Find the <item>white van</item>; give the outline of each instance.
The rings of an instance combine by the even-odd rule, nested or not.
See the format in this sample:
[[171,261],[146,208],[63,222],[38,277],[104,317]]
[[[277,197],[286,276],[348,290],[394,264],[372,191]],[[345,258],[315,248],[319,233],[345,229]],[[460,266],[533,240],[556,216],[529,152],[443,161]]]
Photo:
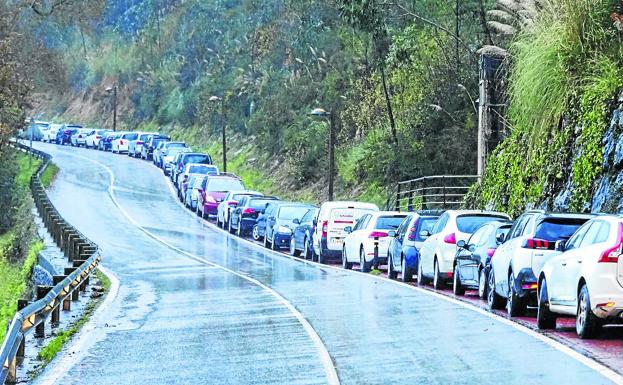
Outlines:
[[313,237],[313,245],[314,251],[320,263],[324,263],[331,259],[341,260],[344,239],[348,234],[343,230],[347,227],[352,227],[360,217],[368,213],[380,211],[378,206],[374,204],[361,202],[335,201],[322,203],[316,221]]

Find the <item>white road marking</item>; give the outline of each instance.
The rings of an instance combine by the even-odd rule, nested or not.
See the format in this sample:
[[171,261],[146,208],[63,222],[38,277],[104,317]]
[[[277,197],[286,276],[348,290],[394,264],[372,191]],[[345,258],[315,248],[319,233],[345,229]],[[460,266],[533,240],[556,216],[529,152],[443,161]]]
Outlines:
[[90,162],[98,165],[108,172],[110,179],[108,193],[113,203],[127,219],[131,223],[141,231],[153,239],[161,243],[171,249],[196,261],[218,268],[224,271],[237,276],[254,284],[267,291],[292,313],[302,326],[318,350],[320,357],[327,379],[328,384],[333,385],[340,385],[339,378],[331,357],[326,347],[315,330],[303,315],[284,297],[276,291],[256,279],[240,273],[218,264],[214,263],[203,258],[187,252],[173,245],[142,227],[142,226],[131,217],[119,203],[115,197],[114,188],[115,177],[112,169],[100,162],[76,154],[66,153],[67,154]]

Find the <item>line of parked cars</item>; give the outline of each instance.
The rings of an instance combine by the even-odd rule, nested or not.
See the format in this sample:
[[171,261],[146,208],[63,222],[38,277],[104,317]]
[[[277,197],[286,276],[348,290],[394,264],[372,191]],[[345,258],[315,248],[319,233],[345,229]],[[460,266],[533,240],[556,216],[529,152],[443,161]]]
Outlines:
[[[351,201],[324,202],[319,206],[284,200],[248,189],[237,175],[218,171],[209,154],[195,152],[184,142],[173,141],[168,136],[153,132],[114,132],[82,129],[72,125],[50,125],[49,130],[57,129],[56,143],[88,147],[150,160],[170,179],[181,202],[200,217],[214,220],[217,226],[241,237],[249,237],[268,248],[320,263],[340,263],[344,269],[358,268],[364,273],[386,265],[389,278],[426,285],[439,289],[449,286],[458,297],[473,289],[492,309],[505,309],[510,317],[523,316],[530,309],[536,310],[537,324],[540,329],[555,329],[557,317],[576,316],[576,332],[582,338],[593,338],[605,324],[623,323],[623,216],[547,212],[542,210],[528,210],[513,221],[509,215],[501,212],[478,210],[426,210],[414,212],[381,211],[375,204]],[[87,136],[74,138],[78,132]]]

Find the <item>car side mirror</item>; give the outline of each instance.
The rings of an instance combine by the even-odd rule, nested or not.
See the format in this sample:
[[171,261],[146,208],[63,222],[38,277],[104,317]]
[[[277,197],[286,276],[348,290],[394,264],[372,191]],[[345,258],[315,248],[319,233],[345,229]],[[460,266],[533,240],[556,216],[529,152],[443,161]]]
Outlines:
[[297,225],[300,224],[300,220],[298,218],[294,218],[292,222]]
[[344,228],[344,231],[348,234],[352,233],[353,229],[351,226],[348,226]]
[[423,238],[428,238],[431,234],[429,230],[423,230],[421,231],[420,231],[419,235]]
[[566,241],[562,240],[558,240],[560,241],[556,241],[555,246],[555,250],[557,251],[564,252],[566,248]]
[[466,242],[463,240],[459,240],[456,244],[458,248],[466,249],[468,248]]
[[388,232],[388,236],[393,238],[397,237],[398,234],[397,233],[395,230],[391,230]]
[[274,221],[276,218],[274,216],[270,216],[268,219],[272,221]]
[[506,237],[504,233],[500,233],[496,236],[496,240],[498,244],[501,244],[505,242]]

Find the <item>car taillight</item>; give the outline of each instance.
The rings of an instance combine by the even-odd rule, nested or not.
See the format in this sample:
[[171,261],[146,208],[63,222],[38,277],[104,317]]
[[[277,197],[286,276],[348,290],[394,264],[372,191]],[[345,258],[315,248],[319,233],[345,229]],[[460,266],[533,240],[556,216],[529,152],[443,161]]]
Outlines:
[[206,196],[206,201],[210,203],[216,203],[216,202],[215,198],[209,195]]
[[124,145],[124,141],[122,140],[120,140],[120,145]]
[[327,222],[326,220],[322,222],[322,237],[327,237],[328,229],[328,220]]
[[137,141],[136,145],[137,143],[137,145],[141,145],[144,143],[141,141]]
[[622,252],[621,248],[623,241],[623,224],[620,223],[619,226],[618,236],[617,238],[616,245],[604,251],[599,258],[598,263],[617,263],[620,256]]
[[522,248],[533,249],[554,249],[555,243],[540,239],[527,239],[522,242],[521,246]]
[[250,214],[255,213],[256,210],[252,208],[246,208],[243,210],[243,214]]
[[230,206],[237,206],[238,202],[234,201],[229,201],[227,204]]
[[488,248],[487,250],[487,254],[489,257],[493,257],[494,254],[496,250],[496,248]]
[[456,237],[455,233],[450,233],[444,237],[444,242],[450,244],[456,244]]
[[96,135],[95,138],[97,139],[101,139],[102,137],[98,135]]
[[369,236],[369,238],[383,238],[388,236],[388,234],[387,232],[379,231],[372,231]]
[[419,219],[415,221],[413,225],[409,230],[408,237],[407,239],[410,241],[415,241],[417,238],[417,228]]

